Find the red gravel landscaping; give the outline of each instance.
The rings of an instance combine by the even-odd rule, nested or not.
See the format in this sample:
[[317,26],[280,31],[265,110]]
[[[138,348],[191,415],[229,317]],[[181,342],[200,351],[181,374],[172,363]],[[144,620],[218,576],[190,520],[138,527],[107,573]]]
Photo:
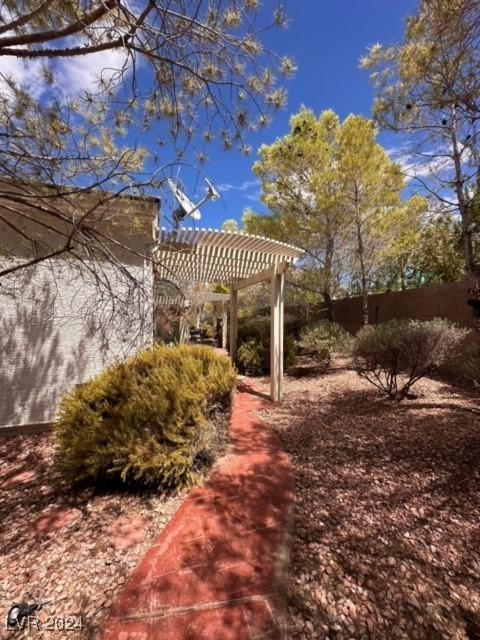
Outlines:
[[74,491],[62,483],[55,470],[52,439],[49,433],[0,438],[0,616],[0,637],[18,638],[21,633],[8,631],[4,627],[5,616],[12,603],[22,601],[33,602],[43,599],[61,599],[55,604],[47,605],[39,615],[45,623],[49,617],[61,625],[64,617],[71,616],[73,626],[81,615],[85,629],[65,632],[46,630],[39,633],[32,628],[30,636],[37,638],[88,638],[97,636],[97,631],[126,580],[155,537],[165,526],[182,502],[181,496],[166,498],[160,494],[131,495],[127,493],[107,494],[96,493],[92,490]]
[[433,640],[440,639],[471,640],[480,638],[480,403],[474,395],[438,381],[424,380],[415,387],[416,399],[397,404],[386,401],[368,384],[351,371],[337,368],[318,378],[298,380],[287,379],[285,402],[265,415],[266,422],[278,430],[295,469],[296,503],[292,541],[290,577],[288,587],[290,639],[378,639]]

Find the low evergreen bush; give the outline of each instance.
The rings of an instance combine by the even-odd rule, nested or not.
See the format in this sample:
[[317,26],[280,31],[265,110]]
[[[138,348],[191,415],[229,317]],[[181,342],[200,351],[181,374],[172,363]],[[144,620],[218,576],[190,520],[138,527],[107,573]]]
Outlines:
[[324,359],[326,353],[341,352],[348,350],[351,342],[351,335],[337,323],[326,320],[322,320],[314,324],[309,325],[301,330],[298,345],[303,352],[313,356],[318,355]]
[[205,321],[206,322],[203,322],[201,327],[202,337],[209,339],[213,339],[215,336],[215,329],[213,325],[209,322]]
[[446,361],[458,353],[467,333],[466,329],[461,329],[449,321],[438,318],[430,321],[408,320],[393,320],[382,324],[366,326],[359,331],[354,340],[352,349],[353,361],[357,373],[378,388],[392,400],[401,400],[407,396],[412,386],[421,378],[433,372]]
[[[270,371],[270,336],[264,338],[250,338],[240,344],[237,353],[236,363],[240,373],[251,376],[255,376],[268,375]],[[296,348],[294,340],[291,336],[286,335],[284,338],[284,368],[286,369],[294,363],[296,355]]]
[[466,342],[460,353],[449,359],[440,367],[440,375],[468,385],[477,388],[480,386],[480,350],[478,342]]
[[257,342],[265,342],[269,340],[270,336],[270,318],[261,316],[262,317],[257,317],[239,318],[238,329],[237,335],[239,343],[245,343],[253,339]]
[[228,358],[216,355],[209,347],[181,346],[170,347],[157,345],[123,362],[112,366],[65,396],[60,403],[58,418],[54,428],[58,451],[58,462],[63,473],[71,482],[88,481],[148,486],[152,485],[170,489],[191,483],[202,468],[213,461],[219,442],[226,439],[226,433],[220,433],[222,421],[215,419],[215,411],[228,409],[235,382],[235,372]]
[[[238,346],[237,350],[236,363],[240,373],[247,375],[254,376],[268,375],[270,371],[270,317],[240,318],[238,330]],[[286,369],[294,363],[296,355],[296,345],[292,336],[286,333],[284,336],[284,368]]]
[[251,338],[241,344],[240,345],[237,351],[237,365],[241,373],[250,376],[259,376],[265,374],[269,368],[269,352],[266,346],[266,342],[257,340]]

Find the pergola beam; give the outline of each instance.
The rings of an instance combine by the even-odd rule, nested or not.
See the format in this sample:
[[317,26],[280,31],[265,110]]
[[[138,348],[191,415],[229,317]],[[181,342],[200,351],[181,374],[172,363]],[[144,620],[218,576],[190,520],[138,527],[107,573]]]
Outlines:
[[265,281],[271,281],[275,274],[283,274],[288,269],[289,263],[285,261],[283,261],[260,272],[238,282],[233,285],[232,289],[236,291],[258,284]]
[[226,350],[227,348],[227,338],[228,316],[228,306],[226,302],[223,302],[222,307],[222,349]]
[[284,270],[280,270],[280,272],[276,271],[272,277],[270,294],[271,306],[270,331],[270,375],[271,399],[275,402],[281,401],[283,390],[283,362],[284,340],[283,322],[284,294]]

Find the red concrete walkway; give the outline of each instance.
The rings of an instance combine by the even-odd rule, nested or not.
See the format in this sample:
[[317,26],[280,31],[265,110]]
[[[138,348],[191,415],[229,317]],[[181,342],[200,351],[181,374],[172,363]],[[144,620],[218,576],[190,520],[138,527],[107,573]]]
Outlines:
[[275,434],[251,413],[268,406],[269,402],[261,398],[255,390],[240,383],[233,407],[231,425],[231,446],[205,486],[194,489],[137,567],[114,606],[104,631],[103,640],[277,640],[285,637],[279,584],[285,552],[285,538],[293,496],[293,484],[290,463]]

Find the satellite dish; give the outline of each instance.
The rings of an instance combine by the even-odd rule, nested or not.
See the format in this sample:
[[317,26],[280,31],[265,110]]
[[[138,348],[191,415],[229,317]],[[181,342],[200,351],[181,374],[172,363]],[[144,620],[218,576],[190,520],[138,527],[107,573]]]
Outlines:
[[220,198],[220,194],[219,193],[211,182],[206,178],[205,177],[205,181],[207,185],[207,192],[210,196],[211,201],[215,201]]
[[201,220],[201,214],[196,206],[191,202],[187,196],[181,189],[172,179],[168,179],[168,183],[171,190],[182,211],[184,212],[184,217],[190,216],[196,220]]
[[209,200],[215,201],[220,198],[220,195],[211,182],[207,179],[205,179],[207,186],[207,194],[196,204],[192,203],[182,189],[173,180],[169,178],[168,183],[170,189],[179,206],[173,213],[176,230],[180,227],[181,222],[185,217],[189,217],[197,221],[201,219],[200,207]]

